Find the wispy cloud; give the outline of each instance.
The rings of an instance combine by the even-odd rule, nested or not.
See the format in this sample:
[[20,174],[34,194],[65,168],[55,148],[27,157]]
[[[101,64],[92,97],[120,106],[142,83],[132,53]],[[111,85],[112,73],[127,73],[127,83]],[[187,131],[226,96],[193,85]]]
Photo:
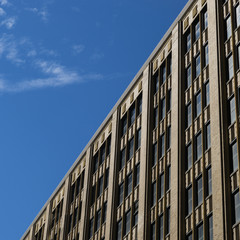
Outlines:
[[15,26],[16,22],[16,17],[10,17],[2,21],[0,25],[3,26],[4,26],[8,29],[11,29]]
[[0,7],[0,16],[2,16],[6,15],[6,13],[3,9],[3,8]]
[[45,22],[49,21],[48,20],[49,13],[48,12],[48,11],[46,7],[45,7],[41,9],[35,8],[25,8],[26,11],[29,11],[41,17],[41,19]]
[[94,61],[102,59],[104,56],[104,54],[102,53],[95,53],[90,56],[90,60],[94,60]]
[[73,45],[72,50],[73,48],[73,54],[78,54],[84,51],[85,47],[84,45],[80,44],[78,45]]
[[9,4],[8,0],[0,0],[0,5],[4,6]]

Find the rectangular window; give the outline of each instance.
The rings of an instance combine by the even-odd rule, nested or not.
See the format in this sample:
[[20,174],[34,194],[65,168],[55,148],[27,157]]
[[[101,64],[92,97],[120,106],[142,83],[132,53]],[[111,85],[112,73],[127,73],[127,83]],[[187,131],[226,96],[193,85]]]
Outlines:
[[187,235],[187,240],[192,240],[192,233],[191,233]]
[[237,142],[235,142],[235,143],[231,145],[231,158],[232,172],[235,172],[238,168],[238,159],[237,146]]
[[234,123],[236,119],[236,115],[235,110],[236,112],[235,105],[235,97],[233,97],[230,101],[230,124],[233,124]]
[[119,187],[119,205],[122,204],[124,196],[124,184],[122,183]]
[[171,54],[168,58],[168,77],[172,72],[172,57]]
[[117,224],[117,240],[121,240],[122,226],[122,220],[120,220]]
[[137,133],[136,144],[136,150],[138,150],[140,148],[141,144],[141,127],[138,131],[137,129]]
[[134,149],[134,136],[129,142],[128,156],[128,160],[132,158],[133,157]]
[[111,137],[112,136],[108,137],[107,142],[107,155],[108,157],[111,151]]
[[165,152],[165,135],[164,133],[161,137],[160,135],[160,158],[164,156]]
[[233,59],[232,54],[228,59],[228,80],[232,79],[233,77],[234,72],[233,71]]
[[197,195],[196,200],[196,205],[198,206],[202,203],[203,199],[203,195],[202,180],[202,176],[197,180],[196,191]]
[[96,226],[95,231],[98,231],[99,227],[100,229],[101,221],[101,208],[97,213]]
[[200,55],[198,55],[195,60],[195,78],[196,78],[200,75],[201,69],[201,63],[200,59],[201,61]]
[[166,217],[166,234],[167,236],[170,232],[170,207],[167,208]]
[[187,107],[187,129],[192,123],[192,115],[191,102]]
[[156,142],[153,146],[153,157],[152,166],[155,166],[157,162],[157,144]]
[[213,240],[213,219],[212,215],[208,217],[208,238],[209,240]]
[[135,185],[136,187],[139,183],[140,171],[140,165],[139,163],[136,167],[135,174]]
[[209,63],[209,55],[208,50],[208,46],[207,44],[204,48],[204,55],[205,53],[204,64],[205,62],[204,66],[207,66]]
[[196,160],[199,160],[202,156],[202,134],[200,133],[196,138]]
[[240,220],[240,200],[239,193],[238,191],[235,195],[234,193],[234,202],[235,216],[235,223],[238,223]]
[[157,106],[154,110],[154,117],[153,128],[155,129],[157,127],[158,123],[158,108]]
[[203,17],[203,30],[205,30],[208,26],[208,12],[206,12],[208,11],[204,12]]
[[191,66],[189,66],[186,71],[187,78],[186,85],[186,89],[190,87],[191,85]]
[[94,219],[93,218],[90,220],[89,229],[89,237],[90,239],[93,235],[93,223]]
[[165,99],[164,97],[161,101],[161,119],[160,119],[161,121],[164,117],[165,119],[165,108],[166,106]]
[[103,178],[102,176],[99,180],[98,185],[98,197],[102,194],[103,190]]
[[73,226],[74,228],[77,222],[77,218],[78,208],[75,208],[74,213],[74,219]]
[[125,115],[122,120],[122,136],[126,133],[127,129],[127,115]]
[[156,182],[152,183],[152,206],[155,206],[156,202]]
[[240,44],[237,48],[237,51],[238,55],[237,53],[238,57],[237,55],[238,59],[238,70],[240,67]]
[[93,162],[94,160],[93,169],[93,173],[95,173],[97,171],[98,167],[98,152],[94,157]]
[[166,81],[166,69],[165,62],[161,67],[161,84],[165,83]]
[[186,44],[186,48],[187,52],[190,50],[191,46],[191,34],[190,32],[187,36],[187,37],[186,41],[187,39]]
[[108,186],[109,182],[109,169],[106,169],[105,174],[105,179],[104,188],[105,190]]
[[171,97],[172,93],[171,89],[169,90],[168,91],[168,97],[167,101],[168,99],[167,104],[167,112],[170,111],[171,107]]
[[102,223],[105,223],[106,222],[107,210],[107,203],[108,202],[104,203],[104,209],[102,219]]
[[154,94],[158,92],[159,88],[159,80],[158,71],[157,71],[154,76]]
[[100,165],[104,162],[105,158],[105,154],[106,156],[105,151],[105,143],[104,143],[100,150],[100,161],[99,165]]
[[171,187],[171,166],[168,166],[167,171],[167,176],[166,191],[168,191]]
[[156,222],[152,223],[151,228],[151,240],[155,240],[155,223]]
[[196,103],[195,101],[196,107],[195,117],[198,117],[201,113],[201,92],[199,92],[196,96],[195,98],[196,100],[195,99]]
[[163,172],[160,176],[160,182],[159,186],[160,186],[159,192],[160,196],[160,200],[164,195],[164,174]]
[[159,219],[159,230],[160,240],[163,240],[164,238],[163,239],[164,235],[164,228],[163,215],[161,215]]
[[119,169],[121,170],[125,165],[125,160],[126,156],[125,158],[126,154],[126,149],[125,148],[121,151],[120,156],[120,164]]
[[138,203],[137,201],[134,205],[134,209],[133,218],[134,223],[133,226],[136,226],[138,223]]
[[189,170],[192,166],[192,144],[191,144],[187,146],[187,170]]
[[240,6],[239,4],[236,8],[236,24],[238,28],[240,24]]
[[229,39],[230,38],[232,34],[231,29],[231,16],[229,16],[226,21],[226,38]]
[[187,189],[187,215],[191,214],[192,212],[192,187],[191,187]]
[[211,166],[208,170],[207,168],[207,196],[210,196],[212,193],[212,175]]
[[134,123],[135,119],[135,106],[132,106],[129,113],[130,118],[129,121],[129,126],[130,126]]
[[200,35],[200,25],[198,21],[197,24],[195,26],[195,41],[199,39]]
[[205,142],[206,146],[205,145],[206,149],[207,151],[211,146],[211,131],[210,122],[206,127],[206,144]]
[[167,132],[167,148],[168,150],[171,146],[171,126],[169,126]]
[[205,85],[205,106],[208,106],[210,102],[210,92],[208,91],[210,91],[209,87],[209,83],[208,81]]
[[138,117],[142,112],[142,96],[140,96],[139,98],[138,96],[137,105],[137,111]]
[[132,173],[128,175],[127,180],[127,196],[130,195],[131,191],[132,192]]
[[204,239],[203,234],[203,224],[200,224],[200,226],[198,226],[197,231],[197,240],[203,240]]
[[128,234],[130,231],[130,225],[131,221],[130,223],[131,217],[131,210],[126,213],[125,224],[125,234]]
[[69,234],[72,228],[72,213],[69,217],[68,231]]

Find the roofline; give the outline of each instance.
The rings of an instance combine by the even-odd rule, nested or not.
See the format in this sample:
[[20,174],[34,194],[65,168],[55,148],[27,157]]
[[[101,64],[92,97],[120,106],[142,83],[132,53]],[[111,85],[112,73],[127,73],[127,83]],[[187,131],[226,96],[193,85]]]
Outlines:
[[154,49],[150,55],[133,79],[121,96],[110,112],[92,137],[88,143],[79,155],[73,164],[63,178],[49,198],[41,209],[28,228],[23,235],[20,240],[23,240],[27,235],[31,229],[32,225],[36,222],[43,213],[52,199],[53,199],[60,189],[69,175],[70,175],[79,162],[84,156],[85,155],[87,150],[96,139],[101,132],[110,120],[113,114],[121,104],[141,76],[143,72],[164,44],[171,34],[174,28],[186,13],[188,10],[196,0],[189,0],[180,13],[174,21],[163,37]]

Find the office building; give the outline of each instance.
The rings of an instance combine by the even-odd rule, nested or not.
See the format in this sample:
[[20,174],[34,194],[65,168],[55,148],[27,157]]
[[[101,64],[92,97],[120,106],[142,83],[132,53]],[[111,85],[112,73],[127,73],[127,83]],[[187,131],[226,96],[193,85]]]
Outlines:
[[240,99],[240,0],[190,0],[144,64],[114,107],[49,199],[23,236],[21,240],[69,240],[88,239],[101,240],[105,239],[120,240],[165,240],[216,239],[235,240],[240,239],[240,202],[239,189],[240,133],[239,129]]

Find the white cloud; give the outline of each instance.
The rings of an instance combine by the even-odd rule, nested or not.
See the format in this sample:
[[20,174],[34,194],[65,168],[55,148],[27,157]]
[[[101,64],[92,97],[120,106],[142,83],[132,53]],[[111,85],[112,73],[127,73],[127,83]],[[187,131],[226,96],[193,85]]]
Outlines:
[[79,45],[75,45],[72,47],[73,51],[74,54],[78,54],[84,51],[85,47],[84,45],[80,44]]
[[27,8],[24,10],[29,11],[36,14],[36,15],[40,16],[43,21],[46,22],[48,21],[48,16],[49,14],[46,7],[41,9],[35,8]]
[[7,13],[2,9],[4,8],[0,8],[0,16],[3,16]]
[[0,5],[4,6],[9,4],[8,0],[0,0]]
[[94,60],[94,61],[102,59],[104,56],[104,54],[102,53],[95,53],[90,56],[90,60]]
[[11,17],[9,18],[8,18],[2,21],[0,25],[3,26],[4,26],[8,29],[12,29],[16,23],[16,18],[15,17]]
[[28,57],[33,57],[37,55],[37,54],[36,50],[30,50],[27,54]]

